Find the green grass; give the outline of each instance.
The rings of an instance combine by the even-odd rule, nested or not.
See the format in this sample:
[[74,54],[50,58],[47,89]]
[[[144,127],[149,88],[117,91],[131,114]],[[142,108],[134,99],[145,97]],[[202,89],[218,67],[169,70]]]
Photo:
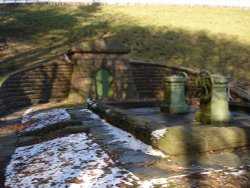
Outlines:
[[250,80],[249,68],[250,66],[250,10],[243,10],[227,8],[189,7],[165,6],[167,7],[147,6],[134,7],[110,6],[83,6],[63,5],[59,6],[51,5],[20,5],[18,6],[0,6],[0,11],[7,11],[9,14],[0,19],[0,36],[10,39],[20,41],[20,46],[23,43],[30,45],[33,50],[25,53],[21,50],[13,53],[13,57],[0,60],[0,76],[4,77],[11,72],[21,68],[41,61],[46,58],[56,54],[64,52],[69,49],[71,45],[79,41],[112,36],[130,44],[132,47],[131,57],[135,59],[148,60],[158,63],[165,63],[173,65],[209,70],[214,73],[230,74],[233,79],[239,79]]

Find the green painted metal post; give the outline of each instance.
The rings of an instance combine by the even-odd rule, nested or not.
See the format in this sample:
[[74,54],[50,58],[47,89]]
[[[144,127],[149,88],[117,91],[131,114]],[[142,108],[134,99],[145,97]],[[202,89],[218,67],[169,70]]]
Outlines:
[[199,75],[197,79],[197,85],[200,90],[201,95],[200,98],[200,106],[199,110],[195,113],[195,120],[204,123],[222,123],[229,122],[232,120],[232,116],[229,110],[228,97],[227,90],[229,79],[229,77],[225,77],[220,75],[212,75],[207,71],[202,71]]
[[188,77],[187,77],[186,73],[181,73],[181,75],[174,75],[169,77],[165,77],[165,84],[164,97],[164,101],[160,108],[161,108],[161,112],[163,112],[173,114],[187,113],[189,109],[188,110],[188,105],[186,104],[184,92],[184,87]]

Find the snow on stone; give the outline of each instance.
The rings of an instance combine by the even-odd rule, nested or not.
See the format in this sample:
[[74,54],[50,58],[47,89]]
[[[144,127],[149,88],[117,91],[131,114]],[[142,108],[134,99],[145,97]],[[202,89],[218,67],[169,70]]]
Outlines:
[[[78,133],[33,145],[32,146],[18,147],[13,155],[9,164],[6,169],[6,177],[5,186],[8,187],[69,187],[99,188],[114,187],[123,187],[136,186],[142,188],[151,188],[159,186],[163,187],[167,187],[171,181],[178,180],[188,175],[187,174],[166,178],[150,179],[142,181],[130,172],[119,167],[98,144],[91,139],[84,133]],[[104,125],[109,132],[115,138],[110,142],[121,142],[123,146],[136,150],[140,150],[146,154],[164,157],[164,154],[158,151],[136,139],[133,135],[117,128],[102,120],[98,116],[87,109],[80,110],[86,112],[93,120],[97,120]],[[71,118],[65,109],[56,109],[44,112],[34,114],[30,108],[23,117],[22,122],[24,123],[32,119],[38,120],[34,125],[34,129]],[[228,167],[229,172],[224,172],[225,175],[231,174],[237,176],[242,175],[245,171]],[[211,171],[216,172],[215,170],[211,169],[200,174],[209,175]],[[162,130],[155,134],[161,136],[164,131]],[[217,170],[218,172],[223,170]]]
[[153,147],[146,144],[137,139],[131,134],[127,132],[115,127],[108,123],[104,122],[104,124],[108,127],[106,127],[109,131],[114,137],[114,141],[113,139],[110,143],[119,142],[121,142],[124,147],[136,150],[139,150],[145,153],[145,154],[162,157],[166,157],[161,151],[154,149],[153,148]]
[[90,118],[94,120],[99,119],[100,119],[98,115],[94,113],[87,109],[82,109],[79,111],[83,112],[88,113]]
[[167,128],[163,128],[165,129],[156,130],[151,133],[151,135],[157,139],[158,139],[162,138],[167,131]]
[[100,119],[99,116],[94,113],[91,112],[90,115],[91,118],[94,119]]
[[6,170],[6,177],[5,186],[8,187],[72,187],[97,188],[102,187],[118,187],[118,185],[134,185],[139,179],[127,170],[119,168],[114,162],[99,145],[95,143],[84,133],[79,133],[60,138],[30,146],[22,147],[17,148]]
[[33,113],[33,109],[32,108],[28,108],[24,113],[23,116],[31,113],[32,111]]
[[166,178],[152,179],[147,180],[143,181],[140,181],[139,184],[140,184],[139,188],[152,188],[160,186],[163,187],[167,187],[169,186],[169,182],[175,180],[185,177],[187,175],[176,175],[178,176],[174,176]]
[[[161,187],[169,187],[170,183],[173,182],[180,180],[185,177],[186,177],[191,174],[181,174],[183,175],[172,176],[167,178],[151,179],[146,180],[138,182],[139,186],[139,188],[152,188],[160,186]],[[201,172],[200,175],[204,175],[208,177],[206,178],[209,178],[209,175],[213,172],[217,172],[215,173],[222,172],[223,172],[224,175],[230,175],[239,176],[247,172],[243,170],[238,170],[235,168],[228,168],[229,170],[233,170],[235,171],[225,172],[224,172],[221,170],[207,169],[207,171]]]
[[[106,128],[109,132],[111,134],[114,136],[114,140],[109,143],[119,142],[123,143],[122,146],[130,149],[139,150],[149,155],[157,156],[162,157],[166,157],[161,151],[154,149],[153,148],[153,147],[146,144],[137,139],[131,134],[127,132],[115,127],[108,123],[103,120],[99,123],[104,123],[102,124],[106,125]],[[100,117],[89,110],[82,109],[84,110],[81,111],[90,113],[90,117],[94,119],[101,120]]]
[[92,104],[94,102],[89,98],[87,98],[86,101],[88,104]]
[[245,173],[247,171],[243,170],[239,170],[235,169],[236,170],[233,170],[229,172],[224,172],[225,175],[230,175],[239,176]]
[[35,130],[40,129],[47,126],[48,125],[57,123],[63,121],[68,120],[71,118],[68,112],[64,109],[55,109],[44,112],[36,113],[28,113],[33,111],[31,110],[33,109],[26,111],[22,118],[22,123],[25,123],[31,120],[36,120],[36,122],[31,125],[31,126],[24,130],[22,131],[24,132],[31,131]]
[[168,179],[166,178],[158,178],[160,179],[155,179],[147,180],[140,182],[140,184],[139,188],[152,188],[156,186],[154,185],[158,185],[162,187],[168,187],[169,185]]
[[208,171],[207,171],[205,172],[199,173],[203,175],[208,175],[212,173]]

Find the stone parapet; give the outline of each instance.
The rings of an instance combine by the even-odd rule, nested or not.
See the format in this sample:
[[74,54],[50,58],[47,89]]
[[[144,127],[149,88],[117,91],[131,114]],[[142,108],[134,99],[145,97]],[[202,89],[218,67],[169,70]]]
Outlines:
[[171,66],[168,65],[152,63],[136,61],[134,60],[130,60],[130,63],[132,74],[134,78],[138,94],[140,98],[156,98],[162,100],[163,100],[164,94],[164,79],[166,76],[170,76],[180,74],[178,73],[184,72],[189,76],[185,90],[187,100],[191,100],[190,99],[195,97],[196,90],[195,81],[198,71],[187,68]]
[[196,125],[191,123],[187,124],[172,126],[164,126],[155,122],[146,121],[138,118],[129,114],[123,110],[114,107],[103,103],[99,101],[93,102],[88,102],[88,107],[90,110],[98,115],[107,122],[117,127],[134,135],[138,139],[147,144],[149,144],[156,148],[169,155],[175,156],[179,155],[203,153],[208,152],[228,149],[232,149],[249,146],[250,144],[250,126],[239,125],[237,122],[233,124],[217,125],[201,125],[203,124]]
[[109,39],[100,39],[92,41],[84,41],[77,44],[72,47],[71,52],[73,53],[77,52],[84,53],[88,52],[95,53],[103,53],[122,54],[126,54],[130,52],[130,50],[131,50],[129,45],[126,45],[120,41],[116,39],[112,39],[108,38]]
[[71,76],[72,72],[72,64],[66,62],[61,58],[55,58],[57,59],[49,60],[41,64],[37,65],[31,67],[14,73],[9,76],[2,84],[0,88],[0,103],[2,103],[0,108],[0,115],[4,115],[8,112],[13,111],[21,107],[24,107],[35,104],[51,102],[58,102],[67,99],[69,93]]

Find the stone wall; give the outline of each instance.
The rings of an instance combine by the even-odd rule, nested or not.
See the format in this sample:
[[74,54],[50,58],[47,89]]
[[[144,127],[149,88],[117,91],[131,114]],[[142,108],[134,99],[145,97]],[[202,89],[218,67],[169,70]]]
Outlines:
[[163,101],[164,93],[164,77],[168,76],[177,75],[181,72],[186,72],[189,78],[186,87],[186,95],[188,99],[194,98],[195,96],[196,91],[195,82],[196,76],[199,72],[186,68],[182,68],[160,64],[150,63],[148,63],[136,61],[131,60],[130,63],[132,74],[134,78],[139,98],[153,98],[162,99]]
[[16,110],[16,109],[34,104],[45,103],[55,101],[53,102],[61,101],[67,98],[69,93],[71,75],[72,73],[72,64],[65,61],[60,58],[53,60],[37,65],[27,69],[19,71],[9,76],[4,82],[0,88],[0,116],[8,112]]
[[71,59],[74,64],[74,68],[71,83],[71,89],[69,99],[70,101],[79,102],[84,102],[88,98],[97,99],[96,91],[97,89],[95,76],[98,71],[102,69],[109,72],[113,79],[111,84],[112,94],[105,99],[110,100],[114,100],[137,98],[137,94],[136,89],[132,75],[130,70],[130,66],[127,55],[131,49],[129,47],[121,45],[119,43],[102,40],[98,40],[91,42],[84,42],[77,45],[73,47],[70,53]]
[[195,82],[195,78],[198,72],[190,69],[159,64],[142,62],[131,60],[129,60],[128,55],[130,51],[129,47],[118,41],[101,39],[89,42],[82,42],[74,46],[69,53],[71,59],[74,64],[74,68],[71,83],[71,90],[69,100],[76,102],[82,102],[86,100],[86,98],[90,98],[94,100],[99,98],[96,95],[96,83],[95,76],[98,70],[103,69],[108,71],[114,79],[112,85],[113,95],[106,98],[109,100],[157,98],[155,99],[163,100],[164,94],[164,77],[173,75],[182,72],[186,72],[189,77],[186,89],[186,93],[187,99],[194,98],[196,91]]

